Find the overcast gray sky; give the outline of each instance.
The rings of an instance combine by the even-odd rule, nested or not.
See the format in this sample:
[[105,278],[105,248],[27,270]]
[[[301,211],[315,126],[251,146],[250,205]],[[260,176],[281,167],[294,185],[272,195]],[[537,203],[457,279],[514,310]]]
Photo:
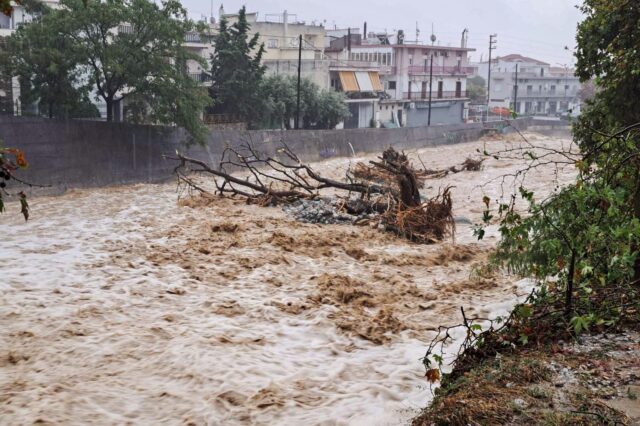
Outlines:
[[[574,63],[571,52],[565,50],[565,45],[574,50],[576,26],[582,16],[576,7],[578,0],[352,0],[225,0],[224,6],[227,13],[235,12],[244,4],[248,11],[258,11],[261,18],[266,14],[282,13],[285,9],[291,14],[296,14],[300,21],[323,23],[328,28],[362,27],[363,22],[367,20],[369,30],[382,31],[405,30],[407,40],[415,39],[416,20],[420,31],[420,39],[427,40],[431,33],[431,24],[433,23],[436,35],[443,45],[459,45],[462,30],[466,27],[470,30],[469,46],[478,50],[471,55],[476,60],[487,58],[489,34],[498,33],[497,55],[518,53],[548,62],[553,65]],[[182,0],[192,17],[210,16],[212,3],[206,0]],[[221,0],[214,0],[213,7],[216,20]]]

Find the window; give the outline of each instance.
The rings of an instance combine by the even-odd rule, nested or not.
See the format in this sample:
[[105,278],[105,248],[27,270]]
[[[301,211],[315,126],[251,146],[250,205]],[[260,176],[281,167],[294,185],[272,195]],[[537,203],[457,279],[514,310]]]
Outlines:
[[532,102],[525,102],[525,111],[524,111],[526,114],[531,113],[532,107]]
[[439,81],[438,84],[437,94],[437,98],[443,98],[443,81]]
[[278,48],[278,40],[276,39],[269,39],[267,44],[268,48],[274,49]]
[[411,54],[409,57],[409,65],[413,65],[413,57]]
[[541,67],[540,72],[541,77],[544,77],[544,68],[542,68]]
[[570,87],[569,85],[565,85],[565,92],[568,91],[569,91]]
[[527,94],[530,95],[533,93],[533,87],[532,85],[528,85],[526,89]]
[[388,89],[391,90],[396,90],[396,81],[389,81],[388,84]]
[[555,85],[551,85],[550,88],[550,92],[551,94],[555,94],[556,90],[556,86]]

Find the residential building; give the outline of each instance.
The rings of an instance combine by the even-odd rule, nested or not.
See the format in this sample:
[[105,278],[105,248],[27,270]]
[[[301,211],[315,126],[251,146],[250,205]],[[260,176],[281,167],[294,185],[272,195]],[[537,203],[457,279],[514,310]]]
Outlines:
[[[517,54],[510,54],[491,61],[491,80],[489,102],[489,108],[508,108],[522,115],[559,115],[580,109],[579,93],[581,84],[573,69],[562,67],[553,67],[548,63],[532,58]],[[488,61],[478,64],[478,74],[487,80],[489,68]],[[516,66],[518,71],[516,84]]]
[[[267,67],[267,73],[291,76],[297,76],[298,70],[299,48],[300,36],[302,36],[301,67],[301,77],[311,80],[321,88],[325,89],[329,88],[329,62],[324,56],[324,44],[326,35],[325,26],[313,23],[309,24],[298,20],[296,14],[289,14],[286,10],[281,14],[266,14],[261,20],[257,13],[247,13],[246,17],[250,27],[251,35],[259,33],[259,42],[264,44],[265,50],[262,63]],[[237,19],[237,14],[226,14],[221,6],[220,16],[224,16],[231,24]]]
[[343,80],[351,78],[351,73],[368,71],[372,77],[372,85],[376,85],[374,77],[376,70],[380,77],[382,91],[376,92],[379,101],[374,104],[375,109],[374,120],[383,126],[406,126],[413,127],[429,125],[429,115],[431,124],[464,123],[467,117],[468,99],[466,88],[466,80],[473,70],[469,67],[468,53],[474,50],[466,46],[466,29],[459,47],[426,44],[418,41],[405,41],[402,32],[393,35],[382,33],[370,33],[362,38],[358,32],[350,31],[351,36],[331,41],[331,46],[326,51],[327,55],[333,59],[330,69],[332,86],[338,90],[344,90]]

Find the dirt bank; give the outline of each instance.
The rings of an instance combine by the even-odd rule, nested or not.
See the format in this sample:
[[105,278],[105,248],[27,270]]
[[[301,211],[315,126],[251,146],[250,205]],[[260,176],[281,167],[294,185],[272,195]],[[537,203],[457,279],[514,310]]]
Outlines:
[[552,346],[535,348],[486,360],[480,365],[437,391],[438,395],[432,405],[413,422],[413,426],[428,425],[509,424],[554,425],[640,425],[640,362],[640,333],[634,330],[618,333],[585,336],[580,341],[560,343]]

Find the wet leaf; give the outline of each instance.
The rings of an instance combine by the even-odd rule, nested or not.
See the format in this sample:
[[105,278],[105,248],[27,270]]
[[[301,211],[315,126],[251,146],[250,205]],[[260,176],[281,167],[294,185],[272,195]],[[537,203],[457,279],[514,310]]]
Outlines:
[[436,368],[437,369],[431,369],[426,372],[426,376],[427,380],[431,383],[435,383],[435,382],[440,380],[441,376],[441,374],[440,370]]

